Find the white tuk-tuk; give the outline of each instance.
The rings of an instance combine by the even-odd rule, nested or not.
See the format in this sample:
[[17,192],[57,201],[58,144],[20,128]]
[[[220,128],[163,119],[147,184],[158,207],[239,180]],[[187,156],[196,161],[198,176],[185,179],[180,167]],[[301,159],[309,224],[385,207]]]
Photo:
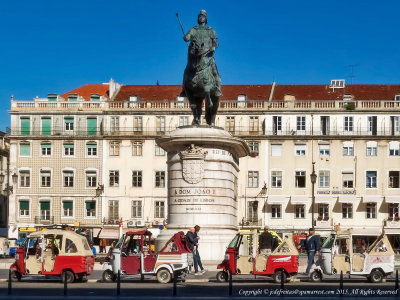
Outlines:
[[0,256],[7,257],[5,256],[9,255],[9,248],[10,244],[8,238],[4,237],[0,237]]
[[320,255],[317,260],[315,269],[310,276],[312,281],[321,281],[323,275],[332,275],[341,273],[345,274],[366,276],[372,283],[379,283],[387,276],[394,272],[394,252],[390,243],[386,235],[382,234],[368,247],[353,247],[352,238],[352,230],[334,232],[326,239],[321,248]]

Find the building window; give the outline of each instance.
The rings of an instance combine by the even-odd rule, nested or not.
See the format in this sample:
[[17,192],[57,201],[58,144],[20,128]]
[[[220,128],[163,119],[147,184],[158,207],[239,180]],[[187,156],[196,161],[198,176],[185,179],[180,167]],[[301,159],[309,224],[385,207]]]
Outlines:
[[367,203],[366,208],[366,218],[369,219],[375,219],[376,217],[376,203]]
[[74,185],[74,175],[73,171],[68,170],[64,170],[63,173],[63,186],[66,187],[73,187]]
[[389,171],[389,188],[400,188],[400,171]]
[[21,135],[30,135],[30,118],[28,117],[21,117],[20,120]]
[[350,172],[342,172],[342,176],[343,188],[353,188],[354,186],[353,181],[354,183],[354,177],[353,172],[348,171]]
[[143,154],[143,142],[139,141],[136,141],[132,142],[132,155],[135,156],[142,156]]
[[353,205],[348,203],[343,203],[342,206],[342,218],[345,219],[352,219],[353,211]]
[[133,119],[133,131],[136,132],[142,132],[143,130],[143,118],[140,116],[134,116]]
[[278,135],[282,133],[282,117],[280,116],[273,116],[273,135]]
[[28,156],[29,158],[30,154],[30,143],[28,142],[21,142],[20,145],[20,156]]
[[30,216],[29,201],[30,200],[20,200],[19,203],[19,215],[22,217],[26,217]]
[[165,132],[165,117],[163,116],[157,116],[156,119],[156,132],[159,133],[161,132]]
[[305,188],[306,186],[306,172],[304,171],[296,171],[295,174],[295,187],[298,188]]
[[330,184],[330,171],[324,170],[323,171],[319,171],[319,187],[322,188],[328,188]]
[[113,220],[114,222],[119,220],[119,201],[117,200],[109,200],[108,203],[108,214],[109,220]]
[[353,117],[351,116],[345,116],[344,119],[344,131],[347,132],[353,132]]
[[132,174],[132,186],[135,187],[142,187],[142,171],[133,171]]
[[132,203],[132,218],[141,218],[142,216],[142,201],[138,200],[133,200]]
[[119,141],[110,141],[110,156],[119,156],[120,149],[120,145]]
[[281,188],[282,186],[282,171],[271,171],[271,187],[274,188]]
[[49,221],[50,219],[50,201],[40,201],[40,220]]
[[329,156],[330,154],[330,145],[322,144],[320,145],[319,146],[319,152],[320,156]]
[[318,207],[318,218],[322,220],[329,219],[329,205],[327,204],[319,204]]
[[295,218],[298,219],[304,219],[305,217],[305,205],[295,205]]
[[377,116],[369,116],[368,115],[367,120],[368,133],[373,135],[377,135]]
[[368,141],[370,142],[367,142],[366,147],[366,156],[377,156],[377,142],[372,141]]
[[249,119],[249,131],[252,132],[258,132],[259,130],[259,118],[256,116],[250,116]]
[[41,143],[41,152],[42,156],[51,156],[51,143],[49,142],[43,142],[45,143]]
[[89,201],[85,201],[85,213],[86,217],[96,217],[96,201],[94,200],[87,200]]
[[250,222],[258,222],[258,201],[249,201],[248,204],[248,219],[246,219]]
[[155,145],[155,156],[165,156],[166,152],[160,147],[157,145]]
[[393,219],[399,218],[399,203],[389,203],[388,210],[388,218]]
[[343,145],[342,152],[343,156],[353,156],[354,154],[354,148],[353,143],[348,143],[347,142],[343,143]]
[[377,171],[366,171],[366,188],[376,188],[377,186]]
[[91,157],[97,156],[97,143],[95,142],[89,142],[86,144],[87,150],[87,156],[93,156]]
[[155,206],[154,217],[157,218],[165,218],[165,205],[164,201],[155,201]]
[[63,208],[62,214],[63,212],[63,217],[73,217],[73,201],[71,200],[63,200],[62,204]]
[[74,143],[65,143],[63,144],[64,150],[64,156],[74,156]]
[[233,116],[227,116],[225,122],[225,130],[231,133],[234,133],[235,131],[235,117]]
[[296,119],[296,130],[299,131],[305,131],[306,129],[306,117],[304,116],[297,116]]
[[50,135],[51,133],[51,118],[49,117],[44,117],[41,119],[42,125],[42,135]]
[[276,219],[282,218],[281,217],[281,205],[272,205],[271,208],[271,218]]
[[109,171],[109,186],[112,187],[118,187],[119,185],[119,171],[117,170],[113,170]]
[[89,188],[93,188],[97,186],[97,175],[96,171],[86,171],[86,187]]
[[259,172],[257,171],[248,171],[248,187],[251,188],[257,188],[259,185]]
[[165,171],[156,171],[155,174],[155,187],[164,188],[165,186]]
[[47,170],[41,170],[40,173],[40,177],[41,187],[51,187],[51,171]]
[[65,130],[68,131],[73,131],[74,129],[74,118],[72,117],[66,117],[64,118]]
[[399,156],[400,142],[394,141],[390,142],[389,143],[389,155],[392,156]]
[[189,124],[189,117],[187,116],[180,116],[179,119],[179,127],[184,126],[188,126]]
[[97,133],[97,118],[89,117],[87,119],[87,134],[90,135],[96,135]]
[[251,156],[258,156],[259,154],[259,142],[257,141],[250,141],[249,140],[248,145],[250,149],[250,152]]
[[111,125],[110,123],[111,127],[111,132],[118,132],[120,127],[119,126],[119,117],[111,117]]
[[306,145],[304,144],[296,144],[295,147],[295,155],[298,156],[306,156]]
[[21,170],[20,172],[19,170],[20,186],[21,187],[30,187],[30,171],[28,170]]
[[271,156],[282,156],[282,144],[271,144]]

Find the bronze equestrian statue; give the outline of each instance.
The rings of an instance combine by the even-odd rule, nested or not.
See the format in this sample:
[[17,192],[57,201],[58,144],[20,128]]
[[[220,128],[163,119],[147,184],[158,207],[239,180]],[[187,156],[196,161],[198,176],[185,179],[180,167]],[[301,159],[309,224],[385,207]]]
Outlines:
[[207,26],[207,14],[205,10],[201,10],[198,16],[198,26],[192,27],[184,37],[184,42],[190,42],[188,49],[188,61],[184,73],[182,95],[188,98],[193,115],[193,120],[192,124],[197,126],[201,124],[202,107],[203,101],[205,98],[205,116],[207,124],[213,128],[215,124],[215,120],[219,104],[219,97],[222,95],[221,90],[221,81],[214,58],[214,54],[215,50],[218,46],[217,36],[215,31],[211,27]]

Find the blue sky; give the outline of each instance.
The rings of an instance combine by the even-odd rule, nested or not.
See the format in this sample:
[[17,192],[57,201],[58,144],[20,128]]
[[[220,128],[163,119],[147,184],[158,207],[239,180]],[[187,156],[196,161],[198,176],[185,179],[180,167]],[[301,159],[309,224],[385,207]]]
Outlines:
[[16,100],[32,100],[35,96],[44,97],[49,93],[63,93],[85,84],[107,82],[111,77],[121,84],[154,84],[158,81],[162,84],[180,84],[186,61],[187,46],[184,42],[175,14],[179,12],[185,31],[196,24],[198,11],[205,9],[208,13],[208,25],[214,28],[218,34],[220,46],[215,55],[223,84],[266,84],[275,81],[279,84],[327,84],[332,79],[345,79],[350,83],[351,65],[357,65],[354,69],[354,83],[375,84],[399,84],[400,39],[398,20],[400,1],[341,0],[333,1],[322,0],[252,1],[188,1],[78,0],[59,1],[49,0],[27,0],[9,1],[0,1],[0,130],[4,130],[11,123],[7,111],[10,107],[10,96],[14,95]]

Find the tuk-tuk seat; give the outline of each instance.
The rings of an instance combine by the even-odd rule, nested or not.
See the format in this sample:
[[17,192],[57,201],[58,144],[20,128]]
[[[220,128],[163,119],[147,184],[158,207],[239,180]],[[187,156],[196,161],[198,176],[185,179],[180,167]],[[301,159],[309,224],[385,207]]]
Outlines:
[[43,268],[45,272],[52,272],[54,268],[55,258],[54,260],[52,250],[48,249],[46,249],[43,253]]
[[336,270],[337,274],[340,274],[342,270],[344,275],[349,272],[350,272],[350,262],[346,262],[346,259],[347,255],[342,254],[338,254],[333,257],[332,265]]
[[29,274],[40,274],[42,269],[42,265],[40,259],[37,259],[35,255],[29,255],[27,259],[26,260],[26,269],[29,270]]
[[352,259],[352,268],[354,272],[361,272],[363,269],[364,265],[365,255],[361,253],[354,253]]
[[241,255],[237,261],[237,269],[240,270],[240,274],[251,274],[251,273],[253,270],[253,263],[251,260],[251,256],[243,255],[242,257]]
[[256,271],[259,272],[265,272],[266,268],[267,260],[267,258],[263,255],[260,254],[256,256]]

